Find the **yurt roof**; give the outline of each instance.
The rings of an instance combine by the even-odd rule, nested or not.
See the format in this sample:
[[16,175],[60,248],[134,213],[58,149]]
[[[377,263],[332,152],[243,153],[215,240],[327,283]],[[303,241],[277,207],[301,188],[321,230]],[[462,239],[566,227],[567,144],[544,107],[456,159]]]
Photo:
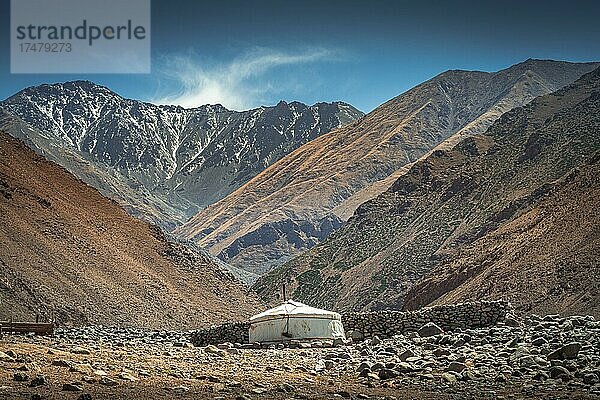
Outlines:
[[253,323],[268,320],[277,319],[285,317],[305,318],[326,319],[339,319],[342,317],[338,313],[308,306],[302,303],[291,300],[289,300],[284,303],[276,307],[251,317],[249,322]]

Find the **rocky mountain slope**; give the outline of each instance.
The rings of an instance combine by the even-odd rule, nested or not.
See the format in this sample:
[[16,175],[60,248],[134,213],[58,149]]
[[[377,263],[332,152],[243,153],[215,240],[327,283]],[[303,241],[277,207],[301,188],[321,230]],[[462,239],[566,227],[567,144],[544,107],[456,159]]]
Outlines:
[[87,81],[76,81],[62,84],[44,85],[23,90],[0,104],[0,128],[23,140],[33,149],[61,165],[86,182],[99,189],[104,195],[116,199],[133,214],[143,217],[170,229],[185,221],[197,211],[229,194],[283,156],[321,134],[350,122],[364,114],[346,103],[319,103],[309,106],[296,102],[279,104],[242,112],[230,111],[219,105],[208,105],[192,109],[170,106],[160,106],[123,98],[106,88]]
[[528,105],[506,113],[483,134],[467,138],[449,150],[437,150],[411,167],[409,172],[397,179],[388,191],[359,207],[353,217],[325,242],[260,279],[254,287],[268,300],[283,282],[292,279],[293,298],[337,310],[394,308],[469,298],[510,298],[523,310],[599,313],[597,295],[599,233],[597,225],[598,155],[600,148],[600,68],[566,88],[538,98]]
[[74,177],[62,168],[46,160],[6,133],[0,132],[0,319],[34,320],[37,314],[46,319],[54,318],[62,324],[95,324],[165,328],[194,328],[223,320],[245,318],[260,308],[260,301],[226,271],[201,254],[183,245],[168,241],[159,229],[132,217],[116,204]]
[[357,206],[385,191],[400,176],[408,170],[408,166],[443,142],[448,147],[465,137],[483,132],[504,112],[527,103],[537,96],[551,92],[568,84],[593,69],[596,64],[578,64],[550,61],[528,60],[496,73],[469,71],[447,71],[387,102],[359,120],[309,142],[271,166],[224,199],[200,212],[175,232],[195,241],[228,263],[260,273],[319,243],[351,216]]
[[407,293],[406,308],[417,308],[420,304],[443,303],[476,299],[507,298],[520,311],[537,313],[586,314],[600,315],[600,282],[597,278],[600,270],[600,157],[600,150],[587,161],[558,180],[543,187],[543,198],[531,206],[526,205],[520,215],[472,243],[465,246],[442,262]]

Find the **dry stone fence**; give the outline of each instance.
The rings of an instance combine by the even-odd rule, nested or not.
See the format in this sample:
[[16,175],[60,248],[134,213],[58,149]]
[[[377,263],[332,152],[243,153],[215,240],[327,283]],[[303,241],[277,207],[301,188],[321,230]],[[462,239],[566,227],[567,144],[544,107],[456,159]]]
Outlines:
[[492,326],[505,320],[506,316],[512,309],[509,302],[504,301],[483,301],[477,302],[435,306],[407,312],[393,310],[345,314],[342,319],[346,334],[356,340],[376,336],[381,337],[391,337],[398,334],[417,331],[428,323],[433,323],[445,331],[450,331],[458,328],[465,329]]
[[249,342],[249,336],[248,331],[250,326],[250,322],[231,322],[220,325],[213,326],[204,329],[198,330],[192,333],[192,343],[196,346],[206,346],[212,344],[216,344],[228,342],[231,343],[239,343],[244,344]]
[[[433,323],[445,331],[449,331],[459,328],[464,329],[486,327],[505,321],[512,308],[507,301],[481,301],[477,302],[435,306],[424,308],[414,311],[401,311],[391,310],[342,314],[342,322],[348,337],[358,340],[375,336],[382,338],[410,332],[416,332],[428,323]],[[197,346],[202,346],[227,342],[244,344],[249,342],[248,331],[250,324],[246,322],[232,322],[195,331],[192,335],[192,343]]]

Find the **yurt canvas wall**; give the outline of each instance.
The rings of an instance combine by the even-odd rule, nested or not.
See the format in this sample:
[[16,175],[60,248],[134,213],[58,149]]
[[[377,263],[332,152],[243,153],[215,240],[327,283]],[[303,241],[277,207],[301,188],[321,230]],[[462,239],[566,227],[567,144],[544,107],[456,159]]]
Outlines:
[[290,300],[279,306],[254,316],[250,318],[249,338],[250,342],[273,342],[308,339],[324,339],[345,338],[345,336],[340,314],[333,312],[310,307],[301,303]]

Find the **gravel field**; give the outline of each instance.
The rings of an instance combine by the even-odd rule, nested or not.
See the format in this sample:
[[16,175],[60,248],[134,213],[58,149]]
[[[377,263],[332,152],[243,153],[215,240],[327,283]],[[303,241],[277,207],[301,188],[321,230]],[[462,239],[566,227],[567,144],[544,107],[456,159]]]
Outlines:
[[385,339],[372,338],[359,343],[324,348],[322,343],[294,343],[292,348],[275,345],[262,348],[227,343],[216,346],[195,347],[190,344],[190,332],[160,331],[109,328],[100,326],[57,330],[53,337],[4,335],[0,340],[0,399],[172,399],[212,398],[231,399],[324,399],[328,398],[381,399],[467,399],[474,398],[507,399],[525,398],[586,399],[600,398],[600,323],[589,317],[531,316],[510,327],[502,323],[490,328],[445,332],[432,324],[416,332]]

